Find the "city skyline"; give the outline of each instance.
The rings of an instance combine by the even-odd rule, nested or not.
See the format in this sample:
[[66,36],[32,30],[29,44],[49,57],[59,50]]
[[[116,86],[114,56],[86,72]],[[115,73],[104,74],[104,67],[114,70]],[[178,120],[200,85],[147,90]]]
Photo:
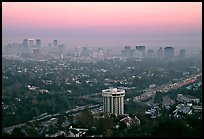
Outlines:
[[85,46],[96,47],[120,47],[126,45],[146,45],[152,47],[163,47],[167,46],[180,47],[202,47],[202,2],[175,2],[168,3],[150,2],[144,3],[140,2],[128,3],[103,3],[95,3],[91,2],[85,3],[82,2],[78,3],[71,2],[61,3],[44,2],[40,3],[36,2],[32,3],[19,2],[15,3],[11,2],[2,2],[2,26],[3,30],[2,35],[3,46],[9,43],[17,43],[25,38],[39,38],[46,41],[42,41],[42,46],[46,46],[51,41],[55,39],[65,43],[67,47],[81,47]]

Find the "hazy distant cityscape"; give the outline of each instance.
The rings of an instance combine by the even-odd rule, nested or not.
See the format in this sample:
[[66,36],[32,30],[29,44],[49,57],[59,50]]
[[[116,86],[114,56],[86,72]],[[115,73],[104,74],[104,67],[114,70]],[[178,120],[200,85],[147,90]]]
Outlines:
[[188,58],[197,56],[202,55],[202,50],[197,47],[196,47],[192,49],[187,48],[187,51],[184,46],[184,48],[177,49],[172,46],[159,46],[156,48],[148,48],[148,46],[140,45],[136,46],[132,46],[128,45],[121,49],[112,47],[107,48],[101,47],[97,48],[83,47],[76,47],[72,49],[68,49],[63,43],[64,42],[60,42],[56,39],[49,43],[45,46],[42,45],[41,39],[24,39],[23,38],[22,43],[10,43],[3,47],[3,57],[11,58],[16,59],[24,59],[29,58],[35,60],[42,60],[55,58],[58,59],[66,59],[85,60],[84,57],[88,60],[93,60],[104,59],[113,57],[128,58],[136,58],[140,59],[145,58],[156,58],[169,60],[175,58]]
[[57,2],[53,3],[49,2],[40,3],[36,2],[29,3],[23,2],[2,2],[2,9],[2,91],[2,137],[9,137],[202,137],[202,30],[202,2],[175,3],[143,2],[123,3],[109,3]]

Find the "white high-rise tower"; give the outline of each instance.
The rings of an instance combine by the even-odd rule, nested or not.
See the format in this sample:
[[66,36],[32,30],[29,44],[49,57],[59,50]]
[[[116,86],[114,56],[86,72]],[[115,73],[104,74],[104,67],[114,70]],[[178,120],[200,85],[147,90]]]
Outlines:
[[103,102],[103,109],[104,113],[107,113],[119,115],[123,115],[124,113],[124,102],[125,90],[121,89],[113,88],[108,89],[102,90]]

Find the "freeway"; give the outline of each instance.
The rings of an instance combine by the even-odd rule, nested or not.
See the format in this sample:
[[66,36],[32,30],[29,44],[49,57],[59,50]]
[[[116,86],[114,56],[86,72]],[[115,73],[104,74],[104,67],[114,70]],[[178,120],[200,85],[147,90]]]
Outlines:
[[7,132],[7,133],[11,134],[11,133],[15,127],[16,128],[19,127],[19,128],[25,125],[25,123],[21,123],[23,124],[20,124],[8,127],[3,129],[3,131]]
[[164,93],[174,89],[177,89],[185,85],[192,83],[196,81],[198,77],[202,76],[202,73],[198,73],[200,74],[192,75],[190,77],[186,78],[182,78],[176,83],[168,83],[164,85],[160,86],[156,88],[150,89],[146,91],[142,94],[138,96],[136,96],[133,100],[138,102],[144,100],[145,100],[151,97],[156,94],[157,91]]
[[[93,109],[101,106],[101,104],[96,104],[94,105],[78,106],[77,108],[66,111],[65,113],[73,115],[74,114],[79,113],[87,107],[90,109]],[[60,115],[59,113],[55,113],[57,114],[47,115],[43,116],[45,117],[35,118],[31,119],[33,120],[31,120],[27,122],[31,123],[35,121],[36,121],[38,122],[49,118],[50,119]],[[14,125],[9,127],[3,128],[2,132],[3,131],[4,131],[10,134],[13,130],[14,128],[19,127],[19,128],[25,125],[25,123],[20,123],[22,124]]]

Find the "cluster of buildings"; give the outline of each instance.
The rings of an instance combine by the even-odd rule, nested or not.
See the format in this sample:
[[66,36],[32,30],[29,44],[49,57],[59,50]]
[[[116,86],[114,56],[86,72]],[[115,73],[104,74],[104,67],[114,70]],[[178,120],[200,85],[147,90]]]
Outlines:
[[[108,88],[110,89],[106,89],[102,90],[103,104],[103,112],[106,113],[110,114],[114,114],[117,116],[124,116],[124,101],[125,91],[124,89],[112,88]],[[174,117],[179,117],[181,113],[186,114],[192,114],[192,112],[202,112],[202,106],[199,105],[200,101],[199,98],[194,97],[189,95],[178,94],[177,96],[177,100],[179,104],[176,106],[176,110],[173,111]],[[159,107],[157,106],[152,107],[152,108],[145,111],[145,114],[150,116],[150,118],[155,118],[159,116],[160,116]],[[127,117],[124,119],[126,119]]]
[[22,40],[24,41],[21,43],[15,43],[6,45],[6,46],[3,53],[7,55],[9,55],[13,57],[18,56],[24,56],[35,57],[39,57],[39,56],[51,53],[55,52],[53,53],[60,55],[60,57],[63,57],[64,52],[64,48],[65,49],[63,44],[58,44],[58,40],[54,40],[52,46],[52,43],[49,43],[48,45],[48,49],[44,49],[47,47],[42,47],[41,39],[26,39],[28,38]]
[[[40,87],[37,86],[31,86],[31,85],[28,85],[28,88],[29,90],[33,91],[33,90],[39,90],[39,92],[41,92],[41,93],[49,93],[49,91],[47,89],[40,89]],[[39,89],[40,89],[40,90]]]
[[159,111],[159,107],[157,106],[155,106],[145,111],[145,114],[150,116],[150,118],[155,118],[161,115]]
[[33,40],[35,39],[24,39],[22,43],[18,44],[17,43],[9,44],[6,46],[6,51],[5,49],[6,53],[13,54],[11,53],[15,53],[22,54],[22,53],[27,54],[31,54],[29,55],[33,54],[35,55],[40,54],[41,46],[41,40],[39,39]]
[[[144,46],[136,46],[135,49],[131,49],[131,46],[125,46],[125,47],[121,52],[121,56],[127,58],[153,58],[164,59],[162,58],[166,59],[170,59],[174,58],[175,54],[174,53],[174,47],[165,47],[163,50],[161,46],[157,51],[156,53],[153,49],[148,49],[146,53],[146,47]],[[186,53],[185,49],[180,49],[179,56],[179,58],[185,58],[186,54]]]
[[[3,55],[5,54],[10,55],[15,58],[17,56],[22,56],[20,57],[26,56],[39,57],[43,55],[48,57],[64,59],[65,55],[69,55],[66,50],[64,44],[59,44],[58,40],[53,40],[53,43],[48,43],[47,47],[42,47],[41,39],[29,39],[25,38],[27,39],[23,39],[23,42],[18,44],[18,43],[9,44],[4,47],[3,50]],[[136,58],[140,60],[143,58],[149,58],[170,59],[174,58],[175,54],[174,49],[174,47],[167,47],[163,48],[161,47],[156,51],[152,49],[150,49],[146,50],[146,46],[140,45],[139,46],[135,46],[135,48],[134,49],[129,46],[125,46],[123,50],[121,50],[121,56],[124,58]],[[112,56],[109,54],[113,53],[108,49],[104,50],[103,48],[99,48],[96,50],[91,49],[87,47],[76,47],[73,53],[72,52],[69,58],[74,58],[78,60],[82,59],[102,59]],[[186,56],[186,50],[184,49],[180,49],[179,56],[179,58],[185,58]]]
[[82,48],[77,47],[76,49],[75,47],[74,56],[74,57],[81,58],[79,57],[84,58],[91,58],[98,59],[102,59],[106,56],[109,56],[110,51],[108,48],[107,51],[106,50],[105,52],[103,48],[99,48],[96,50],[95,51],[86,47],[82,47]]
[[183,114],[188,115],[190,115],[195,112],[195,113],[200,112],[201,114],[202,110],[202,105],[198,105],[200,104],[200,99],[193,96],[188,95],[178,94],[177,96],[177,100],[179,104],[177,105],[175,110],[173,112],[173,116],[177,118],[181,118]]
[[198,100],[200,99],[193,96],[188,95],[178,94],[177,96],[177,100],[180,102],[187,104],[187,103],[191,103],[198,104],[200,100]]
[[121,51],[121,56],[123,57],[130,58],[134,57],[138,58],[142,58],[145,57],[145,46],[136,46],[136,49],[131,49],[131,46],[125,46],[125,49]]

